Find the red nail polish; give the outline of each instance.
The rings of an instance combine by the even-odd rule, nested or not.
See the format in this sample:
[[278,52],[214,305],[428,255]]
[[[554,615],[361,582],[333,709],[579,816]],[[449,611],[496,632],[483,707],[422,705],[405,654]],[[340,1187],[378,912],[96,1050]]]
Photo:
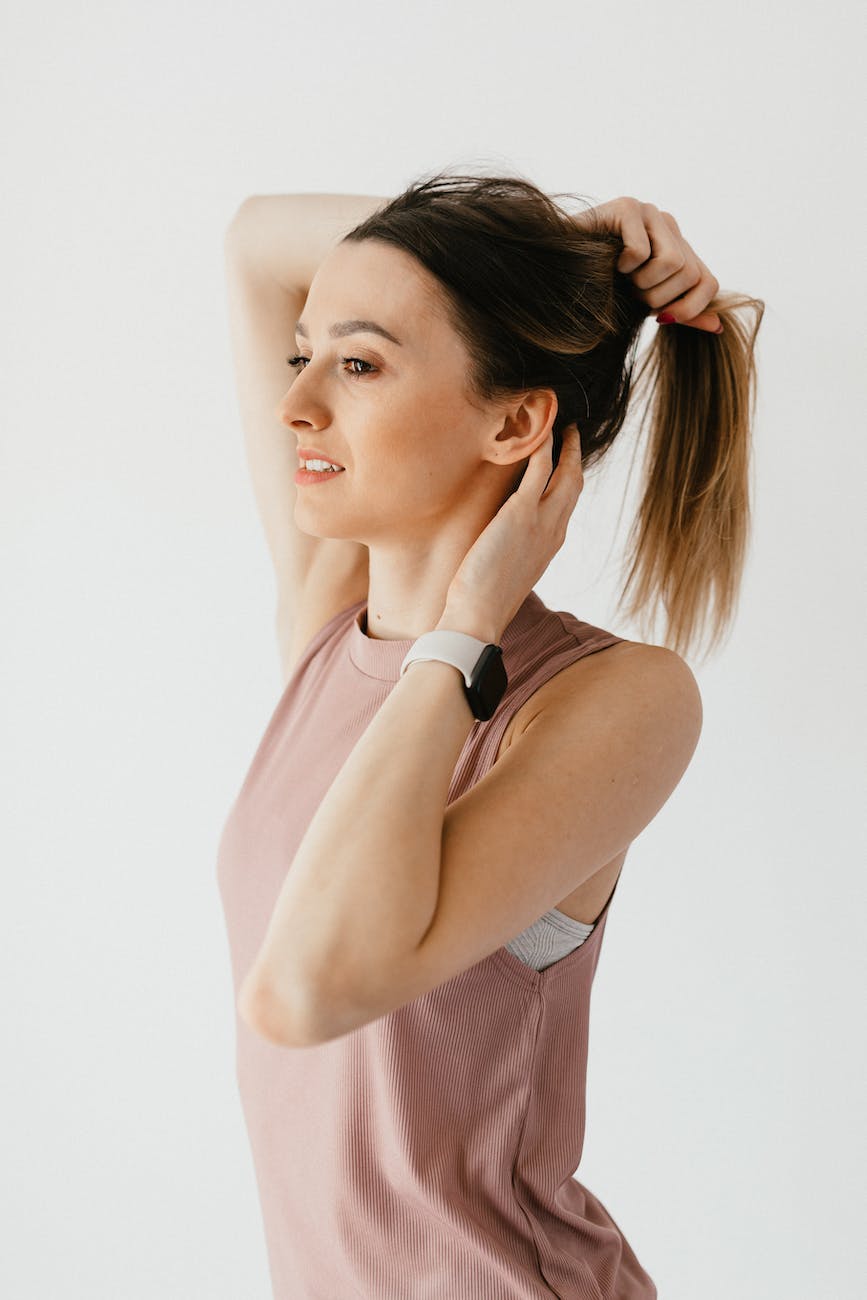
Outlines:
[[724,331],[724,325],[721,323],[719,327],[714,333],[719,334],[723,333]]
[[661,312],[656,318],[657,324],[673,324],[677,323],[676,317],[667,312]]

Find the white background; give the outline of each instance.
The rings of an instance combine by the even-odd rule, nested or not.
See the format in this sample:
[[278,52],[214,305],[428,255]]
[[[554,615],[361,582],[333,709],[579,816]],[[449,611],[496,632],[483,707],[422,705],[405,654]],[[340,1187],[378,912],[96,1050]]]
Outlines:
[[[764,298],[754,456],[754,532],[737,621],[727,645],[697,673],[704,701],[704,730],[692,764],[672,798],[632,848],[608,926],[593,998],[586,1148],[579,1175],[611,1211],[666,1300],[841,1300],[863,1295],[863,998],[863,606],[865,209],[855,166],[865,127],[855,90],[863,37],[856,4],[508,4],[270,4],[5,2],[2,124],[2,784],[3,1189],[0,1291],[14,1300],[266,1300],[270,1292],[255,1184],[234,1077],[234,1003],[214,863],[220,828],[282,688],[274,629],[274,582],[246,468],[232,380],[222,268],[222,231],[247,193],[332,190],[386,196],[438,166],[516,170],[550,191],[576,190],[595,201],[629,193],[670,211],[724,288]],[[628,636],[636,633],[617,611],[628,458],[618,449],[588,481],[566,545],[537,589],[547,604]]]

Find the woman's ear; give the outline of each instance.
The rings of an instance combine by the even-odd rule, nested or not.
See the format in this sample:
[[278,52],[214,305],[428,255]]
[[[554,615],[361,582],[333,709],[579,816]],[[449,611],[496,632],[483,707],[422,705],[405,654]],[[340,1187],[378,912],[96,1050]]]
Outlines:
[[559,406],[556,394],[552,389],[534,389],[528,391],[506,408],[502,425],[496,436],[498,447],[498,459],[505,463],[520,461],[529,458],[546,439],[555,421]]

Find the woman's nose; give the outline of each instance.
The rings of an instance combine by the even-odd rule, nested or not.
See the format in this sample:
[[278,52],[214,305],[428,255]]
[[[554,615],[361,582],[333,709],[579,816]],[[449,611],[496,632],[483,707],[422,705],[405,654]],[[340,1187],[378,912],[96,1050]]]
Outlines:
[[311,427],[317,427],[317,422],[312,407],[302,406],[297,399],[290,400],[288,391],[280,400],[275,409],[275,413],[279,422],[290,429],[296,426]]
[[297,399],[291,403],[289,396],[291,389],[281,396],[276,408],[276,414],[277,418],[280,422],[288,427],[297,419],[297,410],[298,404]]

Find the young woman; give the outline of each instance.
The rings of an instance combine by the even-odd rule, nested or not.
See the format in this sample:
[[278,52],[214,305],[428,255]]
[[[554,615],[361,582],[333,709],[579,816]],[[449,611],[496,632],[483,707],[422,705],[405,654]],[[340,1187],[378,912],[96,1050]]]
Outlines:
[[[700,691],[684,658],[713,601],[716,638],[731,621],[746,549],[753,348],[764,304],[728,296],[683,238],[672,215],[630,198],[571,215],[525,179],[436,174],[389,200],[331,195],[256,196],[242,203],[225,237],[231,323],[241,413],[255,492],[277,576],[277,629],[286,684],[222,831],[217,868],[237,996],[237,1072],[260,1194],[274,1295],[280,1300],[499,1300],[538,1297],[655,1297],[656,1287],[607,1208],[573,1176],[582,1154],[590,992],[610,903],[630,844],[669,798],[690,761],[702,729]],[[564,542],[587,467],[601,460],[625,422],[638,334],[648,313],[663,308],[676,323],[658,329],[639,376],[650,376],[648,467],[629,580],[638,583],[632,613],[666,609],[666,645],[632,641],[545,606],[532,589]],[[751,328],[735,314],[753,308]]]

